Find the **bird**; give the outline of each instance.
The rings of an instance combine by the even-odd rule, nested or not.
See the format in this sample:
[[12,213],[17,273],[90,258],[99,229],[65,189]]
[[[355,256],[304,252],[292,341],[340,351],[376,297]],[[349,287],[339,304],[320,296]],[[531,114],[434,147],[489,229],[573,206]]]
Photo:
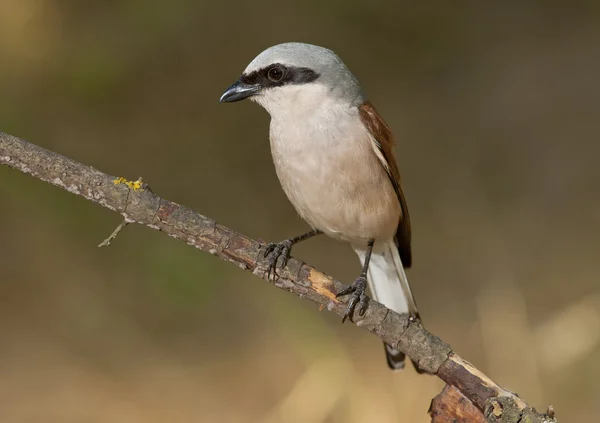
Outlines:
[[[419,319],[418,311],[405,270],[412,265],[410,218],[395,156],[392,131],[363,92],[356,77],[333,51],[324,47],[298,42],[288,42],[269,47],[253,59],[236,82],[226,89],[220,98],[221,104],[249,99],[263,107],[270,115],[269,139],[275,170],[284,192],[298,213],[313,229],[304,234],[267,245],[264,255],[268,260],[268,275],[279,265],[285,267],[293,245],[321,234],[350,244],[361,261],[362,271],[354,282],[336,294],[337,297],[350,295],[342,322],[358,313],[363,316],[368,306],[367,285],[375,300],[396,312],[409,314],[411,319]],[[405,354],[384,343],[388,367],[401,370],[405,365]]]

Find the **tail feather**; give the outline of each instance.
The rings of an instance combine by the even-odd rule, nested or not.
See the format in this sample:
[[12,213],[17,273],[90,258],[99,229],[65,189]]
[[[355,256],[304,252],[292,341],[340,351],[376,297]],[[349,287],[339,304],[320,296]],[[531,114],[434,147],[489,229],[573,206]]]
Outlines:
[[[373,251],[369,265],[367,279],[373,298],[387,307],[398,313],[407,313],[414,317],[418,317],[418,313],[415,301],[407,278],[403,266],[398,249],[393,240],[391,240],[384,245],[380,245]],[[405,354],[387,345],[385,345],[386,356],[389,367],[394,370],[404,368],[405,364]],[[354,249],[363,263],[365,258],[365,250]]]
[[406,358],[405,354],[399,351],[384,343],[385,351],[386,355],[387,363],[390,369],[395,370],[402,370],[405,366],[405,362]]

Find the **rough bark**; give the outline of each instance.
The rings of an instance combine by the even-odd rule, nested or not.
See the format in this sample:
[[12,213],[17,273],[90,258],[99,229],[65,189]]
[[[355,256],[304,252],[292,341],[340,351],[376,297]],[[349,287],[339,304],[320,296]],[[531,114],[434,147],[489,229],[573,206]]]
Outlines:
[[[0,132],[0,163],[76,194],[121,214],[125,219],[119,230],[129,223],[138,223],[163,232],[186,243],[234,264],[279,287],[316,303],[339,316],[345,313],[345,303],[334,296],[344,285],[307,264],[292,258],[285,269],[278,271],[278,276],[270,280],[266,274],[266,264],[263,258],[264,245],[244,235],[238,233],[186,207],[161,198],[140,181],[133,182],[112,176],[18,138]],[[431,414],[434,419],[442,414],[454,413],[456,421],[519,423],[526,421],[533,423],[555,422],[554,413],[540,414],[514,394],[504,389],[455,353],[450,346],[428,331],[417,321],[410,320],[407,315],[398,314],[371,300],[364,316],[355,316],[353,320],[356,325],[376,335],[385,342],[406,353],[423,371],[437,376],[453,388],[444,392],[432,403]],[[459,420],[467,407],[470,415],[477,416],[478,420]],[[111,236],[103,244],[107,244],[115,237]]]
[[456,388],[450,385],[446,385],[440,394],[433,399],[430,406],[429,413],[432,419],[432,423],[485,423],[484,417],[478,408]]

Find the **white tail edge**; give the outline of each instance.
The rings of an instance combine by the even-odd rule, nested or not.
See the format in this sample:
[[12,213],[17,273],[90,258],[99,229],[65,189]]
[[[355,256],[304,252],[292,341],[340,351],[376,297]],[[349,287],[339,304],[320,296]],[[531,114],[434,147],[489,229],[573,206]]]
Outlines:
[[[406,313],[416,317],[418,313],[416,305],[399,253],[398,249],[393,240],[375,246],[369,265],[367,277],[369,288],[374,299],[397,313]],[[404,367],[405,355],[399,351],[385,344],[388,364],[393,369],[400,369]],[[365,259],[366,251],[362,249],[354,249],[363,264]]]

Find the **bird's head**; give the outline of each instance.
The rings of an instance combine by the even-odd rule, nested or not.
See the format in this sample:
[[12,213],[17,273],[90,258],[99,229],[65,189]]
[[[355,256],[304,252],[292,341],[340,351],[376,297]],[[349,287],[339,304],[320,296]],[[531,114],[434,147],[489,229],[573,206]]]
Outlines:
[[337,55],[329,49],[309,44],[292,42],[281,44],[268,48],[257,56],[247,67],[237,81],[226,90],[220,98],[220,102],[234,102],[249,98],[263,106],[274,118],[279,114],[305,108],[312,109],[318,108],[327,101],[337,101],[358,106],[365,100],[357,80]]

